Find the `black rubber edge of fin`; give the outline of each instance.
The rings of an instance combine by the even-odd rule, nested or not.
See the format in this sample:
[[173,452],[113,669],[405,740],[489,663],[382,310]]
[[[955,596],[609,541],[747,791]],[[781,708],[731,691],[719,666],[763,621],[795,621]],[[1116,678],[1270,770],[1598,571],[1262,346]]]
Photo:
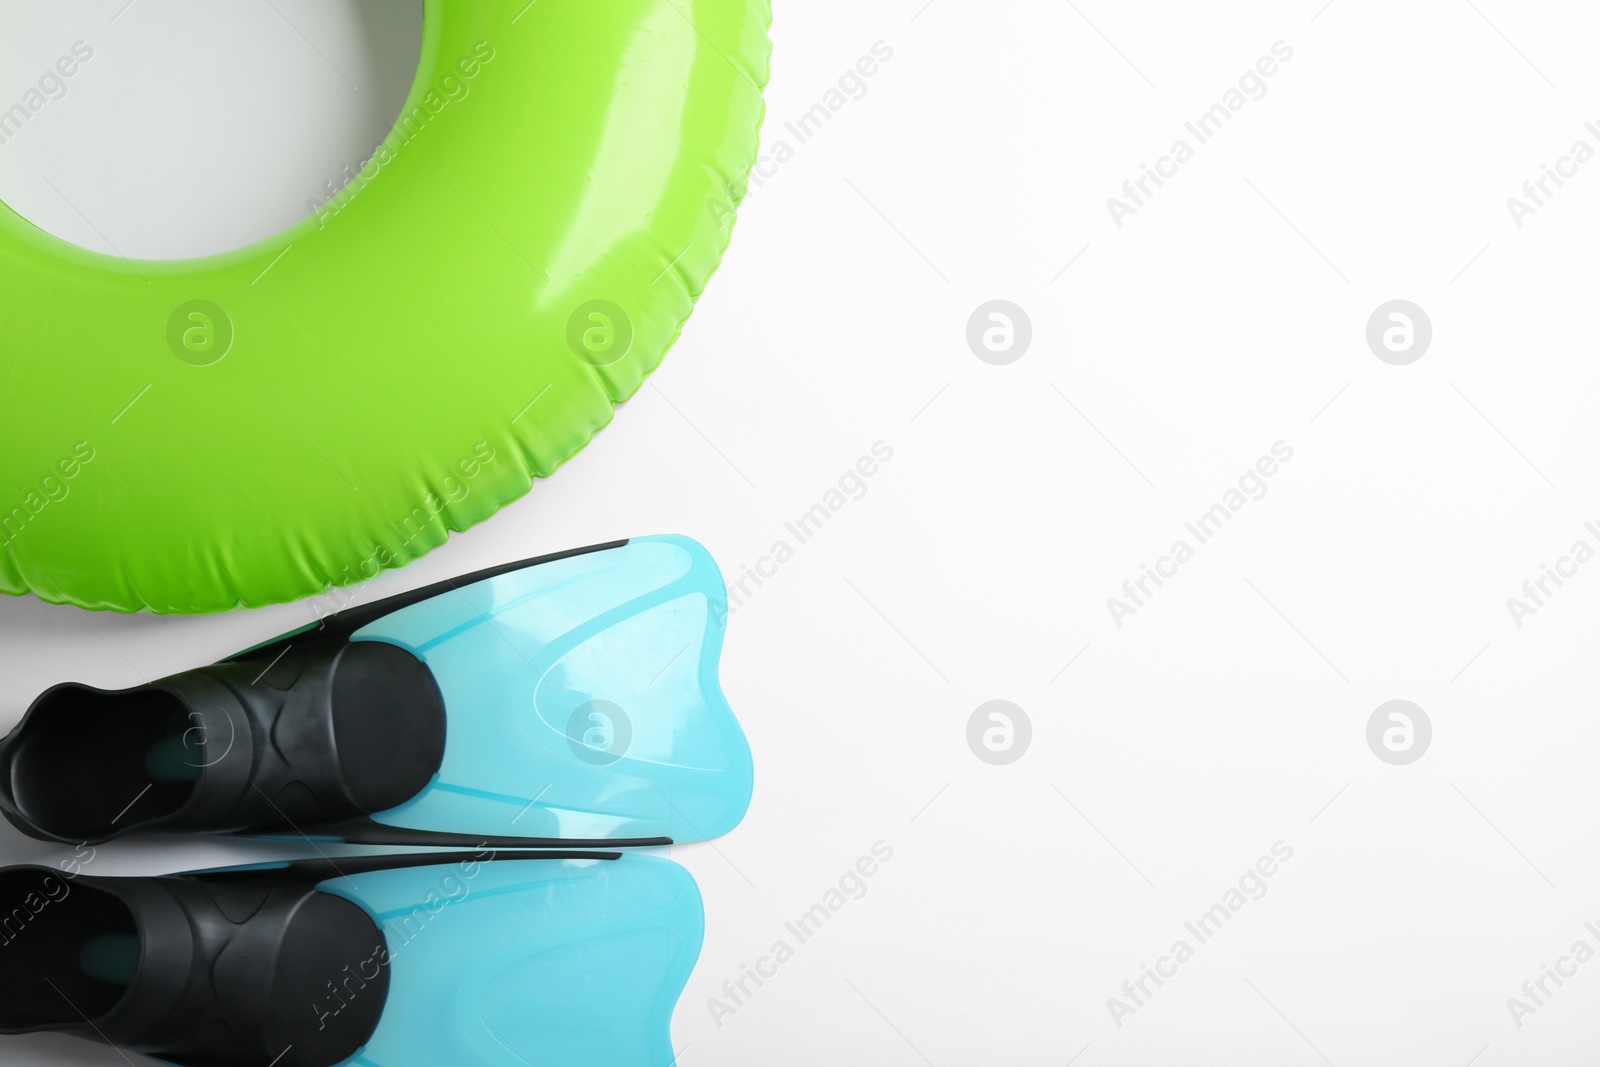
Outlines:
[[624,853],[612,851],[565,850],[521,853],[502,855],[491,849],[487,852],[446,852],[427,854],[380,855],[288,860],[278,864],[206,869],[184,872],[182,876],[230,877],[247,878],[269,875],[312,884],[335,879],[387,870],[442,865],[530,860],[582,860],[617,861]]
[[391,826],[366,818],[357,818],[336,823],[298,827],[293,833],[249,834],[229,835],[247,838],[273,837],[281,840],[335,838],[347,844],[389,846],[478,848],[556,848],[601,849],[667,846],[676,843],[669,837],[606,839],[602,838],[580,839],[474,835]]
[[554,553],[491,567],[385,598],[366,605],[360,605],[329,614],[318,621],[226,658],[218,662],[233,662],[277,654],[286,641],[304,634],[318,640],[345,639],[358,630],[391,613],[471,584],[527,568],[586,554],[622,547],[628,544],[629,538]]

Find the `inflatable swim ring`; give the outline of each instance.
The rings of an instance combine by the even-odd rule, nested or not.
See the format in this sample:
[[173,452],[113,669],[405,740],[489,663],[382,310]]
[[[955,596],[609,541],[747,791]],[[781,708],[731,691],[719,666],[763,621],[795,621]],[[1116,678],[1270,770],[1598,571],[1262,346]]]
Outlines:
[[0,590],[93,608],[191,613],[290,600],[361,580],[418,556],[520,496],[583,447],[661,361],[721,257],[756,149],[769,50],[767,0],[425,0],[419,72],[393,131],[350,187],[297,226],[245,249],[192,261],[131,261],[88,251],[45,234],[0,204],[0,393],[8,408],[0,457]]

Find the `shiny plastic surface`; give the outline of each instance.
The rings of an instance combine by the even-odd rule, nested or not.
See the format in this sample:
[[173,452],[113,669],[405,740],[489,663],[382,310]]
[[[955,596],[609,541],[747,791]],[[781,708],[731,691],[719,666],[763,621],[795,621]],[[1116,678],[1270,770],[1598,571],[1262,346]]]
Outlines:
[[67,245],[0,205],[0,392],[7,406],[0,460],[0,590],[96,608],[190,613],[289,600],[364,579],[414,558],[499,509],[578,451],[661,361],[721,257],[756,148],[769,51],[767,0],[608,0],[591,3],[508,0],[426,0],[419,74],[393,133],[349,188],[310,219],[271,239],[224,255],[189,261],[129,261]]
[[350,1067],[437,1067],[469,1064],[488,1067],[670,1067],[675,1058],[670,1039],[671,1014],[699,954],[704,925],[700,894],[688,872],[669,861],[639,855],[613,860],[501,860],[364,873],[353,879],[335,878],[317,887],[360,905],[380,924],[388,945],[389,995],[378,1029],[367,1045],[344,1063]]
[[715,562],[701,545],[686,537],[636,538],[618,547],[572,556],[490,578],[398,610],[355,632],[353,640],[381,640],[407,649],[428,665],[440,687],[447,716],[446,747],[440,772],[422,795],[373,819],[391,826],[475,835],[594,840],[668,837],[680,842],[714,838],[737,825],[751,800],[753,773],[749,747],[719,686],[718,669],[726,618],[725,588]]

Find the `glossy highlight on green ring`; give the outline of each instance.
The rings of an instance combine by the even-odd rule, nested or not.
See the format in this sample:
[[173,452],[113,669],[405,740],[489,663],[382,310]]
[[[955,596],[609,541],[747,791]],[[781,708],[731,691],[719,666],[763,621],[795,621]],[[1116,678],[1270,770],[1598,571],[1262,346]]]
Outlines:
[[135,261],[94,253],[51,237],[0,204],[0,391],[9,407],[0,459],[0,592],[117,611],[200,612],[286,601],[358,581],[417,557],[514,500],[580,450],[661,362],[723,254],[757,149],[770,47],[767,0],[425,0],[419,73],[390,137],[347,189],[292,229],[240,250],[195,260]]

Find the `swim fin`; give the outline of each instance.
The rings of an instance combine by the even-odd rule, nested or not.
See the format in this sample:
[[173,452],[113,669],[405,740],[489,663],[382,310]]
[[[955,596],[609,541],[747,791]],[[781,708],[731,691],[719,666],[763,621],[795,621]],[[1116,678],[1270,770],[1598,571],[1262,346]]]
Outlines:
[[637,538],[498,567],[338,613],[222,662],[120,692],[63,683],[42,694],[0,746],[0,812],[30,836],[69,843],[105,841],[137,828],[302,836],[371,844],[438,846],[615,846],[704,840],[736,826],[750,801],[753,777],[749,748],[717,682],[727,603],[721,576],[706,549],[686,537]]
[[700,950],[704,919],[698,889],[686,870],[664,859],[612,853],[548,853],[540,858],[492,859],[481,853],[304,861],[158,877],[95,877],[36,866],[0,869],[0,934],[8,959],[0,974],[0,1034],[62,1031],[191,1067],[433,1067],[468,1063],[488,1067],[670,1067],[670,1017]]

